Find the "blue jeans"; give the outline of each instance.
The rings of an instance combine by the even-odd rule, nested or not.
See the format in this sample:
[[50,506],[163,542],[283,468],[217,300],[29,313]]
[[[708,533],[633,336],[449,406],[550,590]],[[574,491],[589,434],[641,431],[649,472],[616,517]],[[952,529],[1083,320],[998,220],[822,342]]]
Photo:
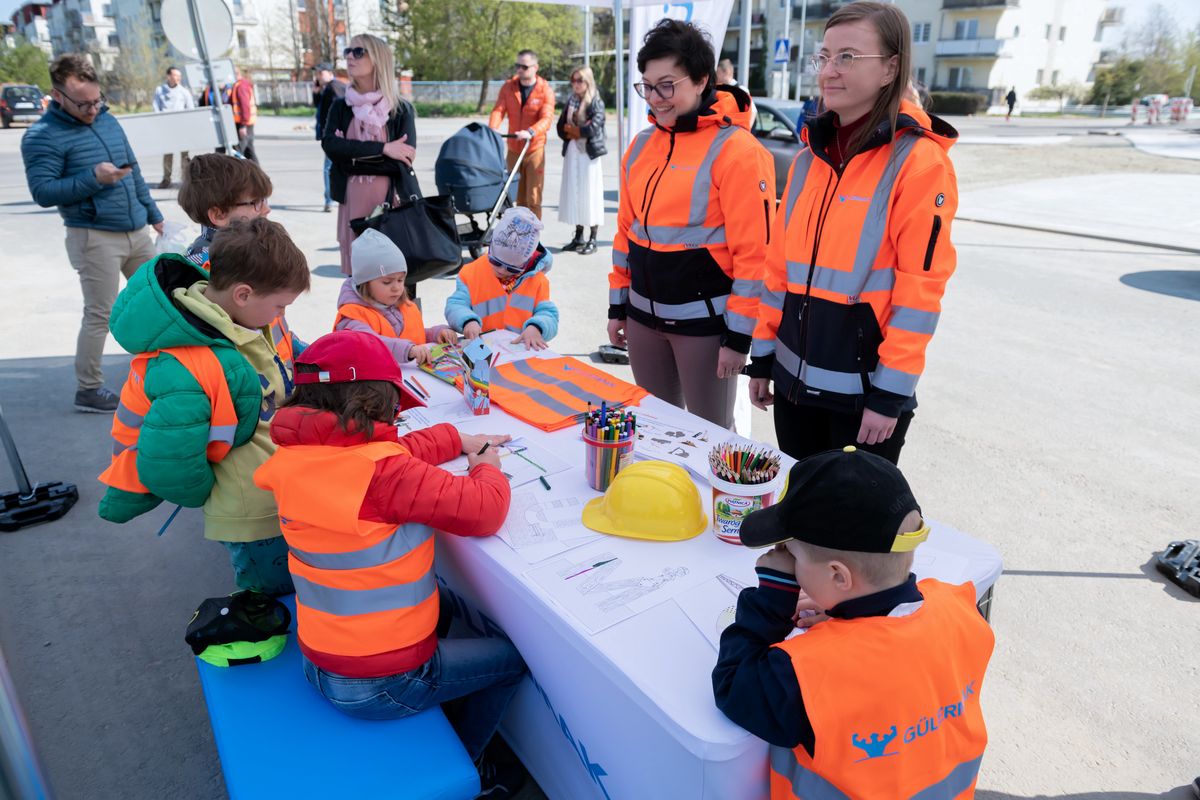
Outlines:
[[331,161],[327,157],[324,162],[324,166],[323,170],[324,174],[324,202],[327,207],[333,203],[330,194],[330,177]]
[[295,591],[288,567],[288,551],[283,535],[251,542],[221,542],[227,549],[234,572],[235,582],[240,589],[250,589],[275,596],[291,593]]
[[393,719],[406,717],[440,704],[471,758],[477,760],[496,731],[507,707],[528,669],[516,649],[508,640],[499,638],[458,638],[440,640],[433,656],[423,665],[406,673],[376,678],[350,678],[321,669],[304,657],[303,668],[308,681],[340,711],[355,717],[367,719]]

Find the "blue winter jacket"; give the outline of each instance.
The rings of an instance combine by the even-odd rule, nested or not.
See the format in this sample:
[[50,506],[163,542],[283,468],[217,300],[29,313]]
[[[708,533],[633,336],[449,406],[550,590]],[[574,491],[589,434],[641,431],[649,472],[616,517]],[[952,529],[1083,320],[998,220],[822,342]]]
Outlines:
[[[135,231],[162,221],[163,217],[145,185],[137,162],[119,122],[104,108],[90,126],[71,116],[54,100],[44,115],[26,131],[20,144],[29,189],[34,200],[42,207],[57,206],[66,226],[120,232]],[[118,183],[103,185],[95,178],[94,169],[97,164],[106,161],[118,166],[133,164],[133,170]]]

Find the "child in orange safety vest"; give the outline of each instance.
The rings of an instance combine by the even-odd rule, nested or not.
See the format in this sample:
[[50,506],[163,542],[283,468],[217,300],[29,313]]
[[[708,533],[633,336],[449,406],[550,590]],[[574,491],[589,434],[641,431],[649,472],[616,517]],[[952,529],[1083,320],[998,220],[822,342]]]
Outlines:
[[[757,559],[758,586],[739,593],[735,622],[724,631],[712,679],[717,706],[732,720],[770,744],[770,795],[773,800],[822,797],[855,798],[972,797],[987,738],[979,695],[995,636],[976,607],[976,588],[969,582],[957,587],[929,578],[918,582],[911,572],[914,549],[928,537],[929,529],[902,473],[883,457],[849,446],[808,457],[791,468],[786,496],[774,506],[746,515],[739,532],[743,545],[773,548]],[[798,626],[804,635],[789,637]]]
[[[296,630],[306,678],[337,710],[364,719],[398,719],[442,704],[463,745],[479,767],[482,796],[499,799],[512,796],[523,781],[523,768],[490,763],[483,754],[527,669],[515,646],[504,637],[446,638],[450,617],[440,609],[442,598],[434,568],[435,550],[442,535],[489,536],[501,527],[509,508],[510,490],[494,448],[511,437],[462,433],[445,422],[398,437],[393,423],[406,395],[399,366],[377,335],[343,330],[321,336],[296,360],[296,393],[273,419],[270,431],[277,450],[255,473],[254,484],[274,494],[288,548],[287,562],[296,588]],[[457,476],[438,466],[466,454],[468,473]]]
[[367,229],[351,244],[351,276],[344,281],[338,299],[338,311],[333,330],[356,330],[377,336],[389,349],[398,364],[414,361],[419,364],[428,362],[432,342],[447,343],[457,342],[457,334],[446,325],[425,326],[420,308],[407,295],[405,284],[407,264],[403,253],[387,236],[374,229]]
[[514,344],[519,342],[533,350],[544,350],[557,333],[559,314],[557,306],[550,300],[548,273],[552,264],[552,256],[539,242],[543,224],[528,208],[514,207],[505,211],[495,228],[488,253],[463,267],[458,276],[456,289],[446,301],[445,316],[449,325],[470,339],[492,330],[508,330],[515,334]]

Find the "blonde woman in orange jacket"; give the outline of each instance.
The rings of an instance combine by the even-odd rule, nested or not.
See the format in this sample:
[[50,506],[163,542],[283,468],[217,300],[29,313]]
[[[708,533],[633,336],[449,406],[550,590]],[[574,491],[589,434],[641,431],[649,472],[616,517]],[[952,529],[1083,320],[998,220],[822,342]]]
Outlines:
[[650,31],[637,57],[643,81],[636,88],[649,103],[651,127],[634,136],[622,163],[618,227],[613,246],[608,334],[613,345],[628,344],[630,362],[637,384],[665,400],[724,427],[732,427],[736,379],[749,353],[775,204],[775,175],[772,157],[749,132],[753,109],[748,95],[737,87],[715,85],[715,58],[706,35],[689,23],[666,19]]
[[775,223],[752,351],[750,400],[761,409],[772,403],[779,447],[796,458],[853,444],[897,462],[916,404],[915,387],[925,365],[925,351],[939,319],[943,291],[957,261],[949,231],[957,206],[956,176],[947,151],[957,137],[955,129],[908,100],[911,32],[906,17],[896,6],[873,2],[857,2],[838,9],[827,22],[821,51],[813,58],[826,112],[808,122],[801,134],[808,147],[796,157]]

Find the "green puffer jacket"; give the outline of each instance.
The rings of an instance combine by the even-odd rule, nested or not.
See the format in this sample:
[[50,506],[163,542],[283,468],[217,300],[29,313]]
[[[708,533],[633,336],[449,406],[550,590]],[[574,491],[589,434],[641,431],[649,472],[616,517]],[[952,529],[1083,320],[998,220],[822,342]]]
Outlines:
[[[209,399],[184,365],[165,352],[150,362],[146,367],[145,390],[151,404],[137,439],[137,475],[151,495],[133,494],[109,486],[98,507],[101,518],[114,522],[125,522],[156,507],[163,500],[187,507],[203,507],[214,486],[214,471],[206,456],[211,410]],[[129,353],[144,353],[164,348],[196,345],[210,347],[224,369],[238,419],[233,447],[241,446],[251,439],[258,425],[263,392],[257,372],[229,339],[225,338],[216,328],[180,306],[171,298],[174,291],[208,279],[207,273],[181,256],[167,253],[142,266],[119,295],[110,318],[110,329],[117,342]]]

